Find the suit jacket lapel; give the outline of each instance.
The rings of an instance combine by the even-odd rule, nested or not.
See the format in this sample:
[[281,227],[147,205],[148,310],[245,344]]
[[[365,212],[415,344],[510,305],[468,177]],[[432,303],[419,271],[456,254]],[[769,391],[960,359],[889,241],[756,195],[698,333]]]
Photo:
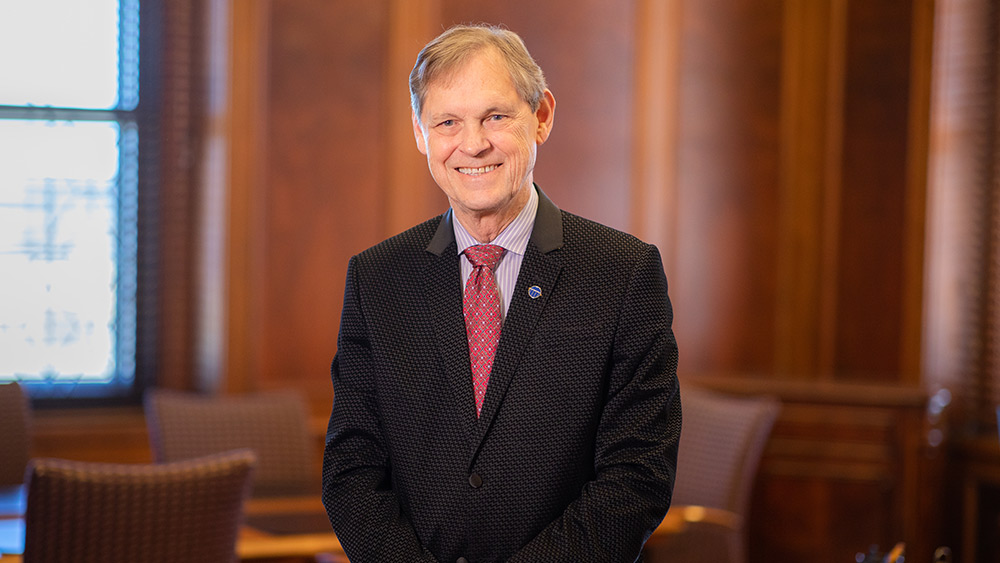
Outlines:
[[483,407],[475,427],[476,431],[475,437],[476,449],[485,437],[500,406],[507,389],[516,371],[522,353],[532,340],[535,327],[555,286],[562,266],[554,251],[562,247],[562,219],[560,210],[538,188],[539,204],[531,236],[517,280],[508,314],[503,327],[487,390]]
[[[455,405],[454,413],[460,418],[469,440],[469,464],[474,463],[475,456],[494,419],[525,348],[532,340],[534,329],[555,286],[562,267],[555,251],[563,246],[561,212],[536,185],[539,197],[539,204],[532,233],[518,277],[508,314],[503,327],[483,407],[478,419],[475,413],[467,339],[462,309],[462,285],[451,210],[444,215],[427,249],[431,255],[424,275],[425,295],[443,363],[444,375]],[[541,292],[536,298],[529,294],[529,288],[537,287]]]
[[[446,388],[442,391],[451,393],[454,406],[453,415],[459,417],[469,443],[470,457],[476,446],[475,437],[476,416],[471,379],[471,371],[466,332],[462,309],[462,286],[460,278],[459,258],[451,220],[451,212],[447,212],[426,250],[431,254],[424,277],[425,296],[443,364],[443,371]],[[446,412],[443,416],[453,416]]]

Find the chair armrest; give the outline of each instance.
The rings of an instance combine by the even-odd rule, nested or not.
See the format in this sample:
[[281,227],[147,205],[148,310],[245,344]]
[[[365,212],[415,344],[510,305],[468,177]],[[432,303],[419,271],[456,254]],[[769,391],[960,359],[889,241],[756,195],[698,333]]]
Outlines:
[[694,505],[675,505],[670,508],[664,519],[652,534],[653,537],[676,534],[682,532],[692,523],[701,523],[719,526],[735,531],[742,530],[743,520],[740,515],[724,509]]

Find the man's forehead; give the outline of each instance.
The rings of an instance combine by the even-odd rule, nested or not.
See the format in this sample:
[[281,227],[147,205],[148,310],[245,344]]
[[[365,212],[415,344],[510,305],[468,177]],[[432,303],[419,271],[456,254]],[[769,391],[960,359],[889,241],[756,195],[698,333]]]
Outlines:
[[433,79],[428,83],[423,108],[428,111],[428,105],[434,105],[433,112],[454,111],[448,108],[468,107],[473,106],[480,111],[489,107],[511,110],[523,102],[511,77],[505,66],[501,65],[486,67],[487,75],[479,77],[483,79],[482,88],[473,88],[474,95],[451,96],[448,91],[458,86],[459,81],[467,77],[473,64],[471,61]]
[[502,55],[494,48],[484,48],[471,53],[447,69],[443,69],[428,81],[428,90],[435,87],[448,88],[457,80],[465,76],[473,69],[485,68],[490,75],[496,77],[505,77],[513,84],[509,69],[502,59]]

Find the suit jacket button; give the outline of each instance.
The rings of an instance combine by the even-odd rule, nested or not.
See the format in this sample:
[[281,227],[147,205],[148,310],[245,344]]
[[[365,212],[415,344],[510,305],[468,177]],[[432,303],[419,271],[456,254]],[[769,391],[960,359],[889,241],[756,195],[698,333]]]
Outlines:
[[476,473],[472,473],[469,477],[469,483],[472,488],[479,488],[482,486],[483,482],[482,478]]
[[456,562],[457,563],[469,563],[468,559],[467,559],[464,557],[459,557]]

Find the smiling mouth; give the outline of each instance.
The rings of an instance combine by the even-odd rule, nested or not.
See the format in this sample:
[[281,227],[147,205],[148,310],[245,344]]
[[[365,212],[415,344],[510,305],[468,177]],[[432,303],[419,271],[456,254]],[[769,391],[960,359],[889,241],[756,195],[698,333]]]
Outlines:
[[477,168],[460,167],[456,170],[462,174],[475,176],[488,173],[496,169],[501,165],[498,164],[491,165]]

